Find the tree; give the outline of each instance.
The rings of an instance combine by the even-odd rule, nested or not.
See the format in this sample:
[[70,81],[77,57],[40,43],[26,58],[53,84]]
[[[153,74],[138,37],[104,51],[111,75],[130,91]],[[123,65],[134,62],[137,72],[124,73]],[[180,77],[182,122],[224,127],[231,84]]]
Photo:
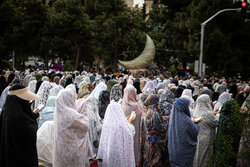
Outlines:
[[85,13],[85,9],[83,5],[80,0],[73,0],[69,1],[65,0],[56,0],[49,9],[49,16],[50,32],[52,36],[52,40],[51,43],[53,47],[52,52],[67,60],[75,53],[75,69],[78,69],[79,63],[80,55],[84,55],[86,50],[84,46],[90,44],[89,40],[91,37],[91,23],[89,19],[89,16]]
[[10,51],[15,50],[16,55],[16,59],[19,63],[14,64],[21,64],[23,60],[29,56],[35,55],[39,54],[38,53],[41,37],[41,30],[43,26],[44,22],[45,11],[42,2],[35,0],[6,0],[2,2],[0,7],[1,13],[1,20],[0,18],[1,26],[1,40],[6,50]]
[[110,65],[110,62],[113,62],[113,68],[115,72],[116,70],[119,57],[124,60],[125,59],[131,59],[137,56],[142,48],[143,48],[142,44],[145,39],[144,29],[145,31],[145,23],[143,19],[142,12],[138,9],[132,10],[126,7],[122,0],[104,0],[100,1],[96,0],[86,1],[87,4],[86,8],[95,25],[94,32],[94,39],[97,44],[94,44],[96,56],[104,60],[105,65]]

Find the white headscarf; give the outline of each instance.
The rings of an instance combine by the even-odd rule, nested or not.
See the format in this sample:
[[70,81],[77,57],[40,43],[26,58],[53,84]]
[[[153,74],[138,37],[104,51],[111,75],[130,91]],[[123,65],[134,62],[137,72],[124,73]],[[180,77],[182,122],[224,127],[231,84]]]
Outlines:
[[186,96],[187,96],[191,99],[189,99],[191,102],[192,105],[194,102],[194,100],[192,96],[192,90],[190,89],[184,89],[182,93],[181,97]]
[[107,85],[105,83],[101,82],[95,87],[95,88],[90,95],[91,96],[95,97],[97,100],[99,97],[100,92],[107,89]]
[[204,95],[201,95],[198,97],[196,107],[194,112],[194,116],[201,117],[204,112],[212,112],[212,108],[210,98],[207,94],[202,94]]
[[218,100],[216,104],[215,103],[214,111],[220,108],[223,104],[224,103],[227,101],[229,101],[231,99],[231,95],[227,92],[225,92],[220,95]]
[[39,111],[41,111],[45,108],[49,93],[50,89],[52,89],[56,84],[51,82],[45,81],[43,81],[39,89],[37,94],[40,98],[35,101],[35,108],[37,108],[39,104],[43,104],[45,106]]
[[148,93],[146,94],[151,94],[151,93],[154,89],[154,82],[150,80],[151,81],[148,81],[142,91],[144,93],[146,93],[147,90]]
[[75,104],[77,95],[74,86],[69,86],[59,92],[56,102],[56,109],[54,115],[54,126],[55,133],[54,137],[53,162],[53,167],[72,166],[79,166],[88,167],[88,151],[85,150],[88,149],[88,134],[89,120],[86,113],[79,113]]
[[115,102],[111,102],[108,106],[105,115],[104,126],[103,124],[102,134],[99,147],[98,156],[99,157],[103,159],[103,162],[99,163],[98,166],[103,167],[113,167],[117,166],[122,167],[135,167],[134,147],[133,138],[135,131],[133,125],[129,124],[119,104]]
[[82,79],[82,77],[80,76],[76,76],[75,81],[75,82],[79,88],[79,84],[81,83]]
[[60,90],[64,88],[60,85],[58,85],[54,86],[51,90],[50,89],[49,96],[57,96]]
[[30,81],[28,86],[29,90],[33,93],[35,93],[36,86],[37,80],[34,80]]

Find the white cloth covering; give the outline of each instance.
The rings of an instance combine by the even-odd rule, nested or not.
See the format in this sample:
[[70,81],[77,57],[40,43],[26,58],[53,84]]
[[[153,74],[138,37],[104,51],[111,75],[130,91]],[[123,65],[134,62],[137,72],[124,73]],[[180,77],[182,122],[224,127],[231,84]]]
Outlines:
[[107,89],[107,87],[105,83],[101,82],[95,87],[95,88],[92,92],[90,96],[92,96],[96,98],[97,100],[99,97],[100,92]]
[[99,143],[101,135],[102,127],[102,121],[99,115],[98,104],[98,100],[91,96],[86,99],[86,107],[87,115],[89,119],[89,126],[88,130],[89,134],[89,138],[94,155],[95,154],[97,154]]
[[29,82],[28,87],[30,91],[30,92],[35,93],[36,86],[37,82],[37,80],[33,80]]
[[47,165],[51,164],[52,166],[53,160],[53,149],[54,131],[54,121],[46,121],[37,132],[37,147],[38,159],[43,162],[47,164]]
[[53,162],[53,167],[88,167],[88,158],[90,153],[88,151],[88,132],[89,120],[86,113],[87,112],[79,113],[75,104],[77,95],[74,86],[69,86],[64,89],[60,91],[57,97],[56,104],[56,108],[54,117],[55,129],[54,127],[55,133],[54,137]]
[[135,133],[135,131],[133,125],[129,124],[121,108],[120,104],[119,104],[115,102],[111,102],[107,108],[105,115],[104,123],[102,131],[102,134],[99,147],[98,156],[99,157],[103,159],[103,162],[99,163],[98,166],[101,167],[135,167],[135,163],[133,141],[133,137]]
[[41,109],[39,110],[41,111],[45,108],[49,93],[50,89],[52,89],[56,84],[51,82],[45,81],[43,81],[37,93],[37,94],[40,98],[35,101],[35,107],[33,108],[37,108],[39,104],[43,104],[45,106]]
[[49,92],[49,97],[52,96],[57,96],[60,90],[64,88],[60,85],[57,85],[53,87]]
[[0,113],[1,115],[1,111],[5,103],[8,93],[9,90],[11,86],[7,86],[3,91],[0,98]]
[[220,108],[223,104],[224,103],[229,100],[231,99],[231,95],[227,92],[225,92],[220,95],[218,100],[216,104],[215,103],[214,111]]

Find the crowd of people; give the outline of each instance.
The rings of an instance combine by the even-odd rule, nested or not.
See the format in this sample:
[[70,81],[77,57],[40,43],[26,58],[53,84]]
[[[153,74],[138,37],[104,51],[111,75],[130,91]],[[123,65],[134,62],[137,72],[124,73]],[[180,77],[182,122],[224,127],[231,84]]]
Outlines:
[[28,167],[36,167],[39,163],[46,167],[52,166],[57,167],[86,167],[90,166],[109,167],[203,167],[212,166],[221,167],[238,166],[245,167],[250,166],[249,157],[240,156],[242,150],[249,151],[249,125],[248,118],[250,106],[250,91],[249,82],[230,78],[223,78],[211,77],[203,78],[191,76],[187,77],[172,76],[168,73],[155,73],[149,76],[134,76],[126,71],[113,74],[101,74],[82,71],[69,72],[47,71],[41,70],[33,71],[29,70],[21,71],[2,70],[0,78],[0,167],[7,167],[23,166]]

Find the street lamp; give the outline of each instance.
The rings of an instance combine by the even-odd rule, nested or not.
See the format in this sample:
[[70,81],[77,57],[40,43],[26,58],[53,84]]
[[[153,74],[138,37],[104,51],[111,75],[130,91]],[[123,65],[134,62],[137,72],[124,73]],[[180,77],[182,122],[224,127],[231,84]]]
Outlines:
[[204,29],[207,23],[213,19],[214,18],[221,13],[229,11],[239,11],[240,13],[241,9],[242,8],[233,8],[231,9],[225,9],[221,10],[216,13],[211,17],[201,24],[201,34],[200,49],[199,65],[199,76],[202,76],[202,72],[203,56],[203,49],[204,33]]

